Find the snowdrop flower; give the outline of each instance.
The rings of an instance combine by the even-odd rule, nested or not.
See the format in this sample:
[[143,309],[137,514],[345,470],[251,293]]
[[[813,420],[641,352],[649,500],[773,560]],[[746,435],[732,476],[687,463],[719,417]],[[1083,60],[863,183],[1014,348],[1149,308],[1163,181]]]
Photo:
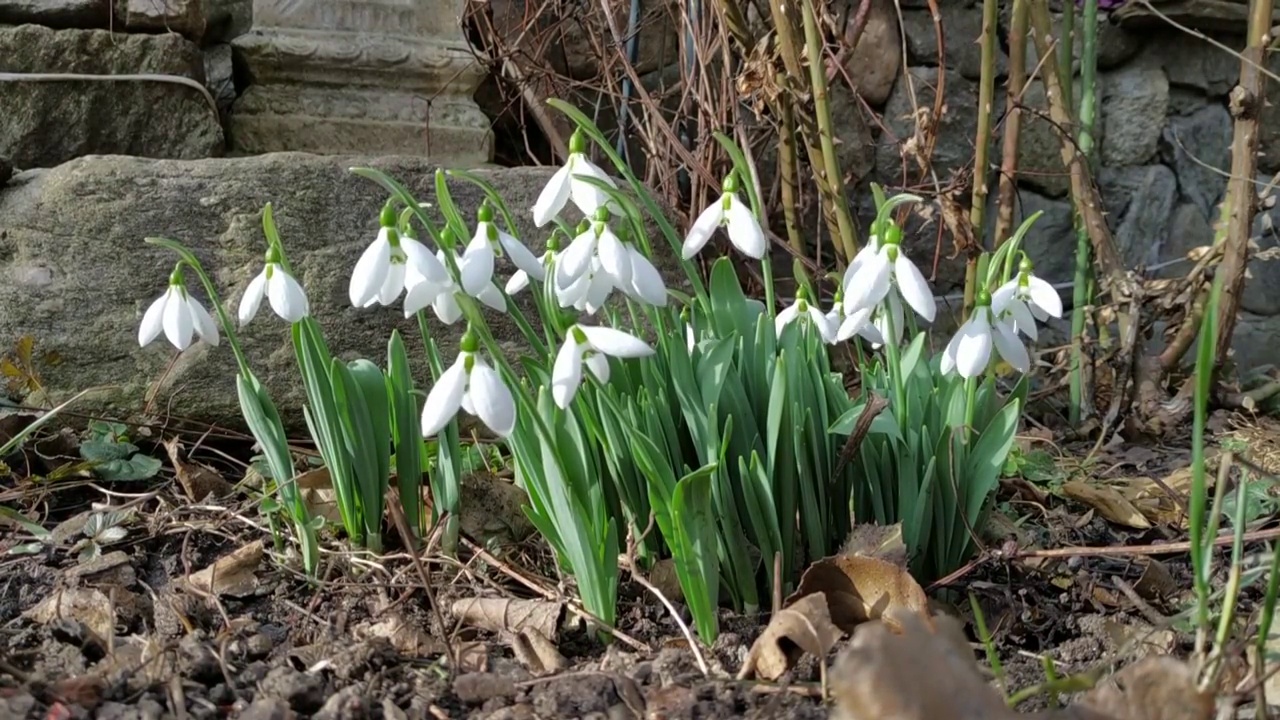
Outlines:
[[380,230],[375,240],[369,245],[356,263],[349,286],[349,299],[354,307],[365,308],[378,304],[388,306],[407,288],[408,265],[413,265],[418,276],[439,283],[448,277],[443,263],[436,259],[424,245],[408,234],[401,236],[396,229],[396,214],[389,202],[383,209],[380,218]]
[[923,275],[902,250],[900,245],[902,232],[896,225],[888,224],[883,238],[875,239],[859,251],[846,274],[844,290],[844,311],[848,316],[860,309],[879,306],[893,290],[927,322],[932,322],[936,313],[936,305],[929,287]]
[[990,361],[993,345],[1002,358],[1017,370],[1024,373],[1030,369],[1030,360],[1027,350],[1018,340],[1016,334],[1007,322],[995,316],[991,306],[991,297],[980,289],[972,315],[959,329],[945,350],[941,363],[941,370],[944,374],[955,370],[966,379],[975,377],[985,372]]
[[535,225],[542,228],[560,213],[570,198],[584,215],[591,216],[602,206],[616,207],[603,191],[578,177],[587,176],[597,179],[616,189],[616,183],[586,156],[587,145],[585,135],[577,129],[570,138],[568,160],[551,178],[538,197],[532,209]]
[[505,252],[516,266],[518,271],[539,281],[545,278],[545,269],[541,262],[529,249],[513,236],[497,227],[494,221],[492,208],[485,201],[477,212],[477,227],[458,264],[464,290],[469,294],[478,295],[492,278],[496,256],[501,252]]
[[738,197],[738,182],[736,174],[731,174],[724,180],[722,196],[703,210],[690,228],[682,247],[682,257],[687,260],[700,252],[718,228],[725,227],[731,242],[740,252],[754,259],[762,259],[766,250],[766,241],[763,231],[750,207]]
[[241,327],[247,325],[256,315],[265,296],[273,310],[279,317],[291,324],[301,320],[309,314],[309,301],[302,287],[295,278],[286,271],[281,263],[280,253],[278,247],[272,246],[267,252],[263,270],[251,281],[241,299],[238,311],[238,319]]
[[[409,317],[430,305],[436,315],[443,323],[451,325],[459,320],[463,313],[456,296],[462,292],[458,285],[446,274],[443,282],[435,282],[418,274],[411,268],[408,272],[406,282],[408,286],[404,304],[405,318]],[[498,286],[490,281],[473,296],[489,307],[499,312],[507,312],[506,300]],[[445,259],[444,250],[439,250],[433,258],[443,266]]]
[[436,434],[455,417],[460,409],[478,418],[499,437],[506,438],[514,431],[516,417],[514,400],[510,390],[502,381],[500,375],[477,354],[479,342],[469,327],[460,343],[460,351],[454,363],[442,373],[428,394],[421,417],[421,428],[424,437],[430,437]]
[[186,350],[197,336],[215,348],[219,343],[218,328],[208,311],[187,292],[180,264],[171,274],[168,289],[148,307],[141,322],[138,338],[139,344],[144,347],[152,342],[163,332],[167,339],[180,351]]
[[[603,268],[598,258],[592,258],[588,270],[564,285],[560,285],[558,281],[555,290],[558,304],[563,308],[571,307],[580,312],[591,314],[604,305],[615,287],[613,279]],[[557,267],[557,279],[559,279],[559,267]]]
[[1061,318],[1063,311],[1061,299],[1057,291],[1047,282],[1032,274],[1032,263],[1025,256],[1020,263],[1018,276],[1003,285],[991,294],[991,309],[997,317],[1009,319],[1015,332],[1021,332],[1034,342],[1037,338],[1036,321],[1044,322],[1050,317]]
[[654,354],[655,350],[638,338],[625,332],[607,327],[575,324],[568,331],[564,342],[556,356],[552,372],[552,393],[555,404],[565,410],[575,397],[583,377],[582,368],[584,364],[603,383],[608,382],[610,371],[607,357],[624,359],[646,357]]
[[838,290],[831,309],[825,316],[829,326],[835,330],[833,337],[828,341],[832,344],[848,341],[855,335],[861,336],[877,348],[883,344],[883,337],[880,331],[873,322],[873,310],[865,308],[857,311],[850,315],[845,315],[843,307],[842,292]]
[[793,304],[779,312],[775,320],[775,332],[779,339],[787,325],[801,318],[806,318],[811,321],[818,331],[824,342],[828,343],[832,342],[835,336],[835,331],[831,326],[826,316],[819,309],[808,302],[805,289],[801,287]]
[[[537,259],[541,270],[540,281],[544,282],[549,274],[554,280],[556,266],[559,253],[559,237],[560,231],[557,227],[551,234],[546,243],[546,248],[542,255]],[[508,280],[505,287],[505,293],[512,296],[520,292],[528,286],[531,278],[528,273],[518,269]]]
[[661,275],[643,253],[619,239],[608,225],[611,215],[607,208],[600,208],[589,227],[579,233],[566,249],[557,266],[557,279],[559,286],[566,288],[576,284],[588,270],[597,267],[607,277],[613,287],[621,290],[629,296],[658,306],[666,306],[666,287]]

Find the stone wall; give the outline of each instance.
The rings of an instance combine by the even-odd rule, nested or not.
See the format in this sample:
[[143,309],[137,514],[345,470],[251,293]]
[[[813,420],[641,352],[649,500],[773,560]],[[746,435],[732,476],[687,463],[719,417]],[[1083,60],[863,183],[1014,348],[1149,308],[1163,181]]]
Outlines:
[[461,0],[0,0],[0,156],[19,168],[51,167],[85,155],[116,154],[165,159],[190,159],[294,150],[328,154],[362,153],[428,156],[446,164],[473,167],[487,163],[492,155],[492,132],[472,97],[484,73],[461,33]]
[[[1209,42],[1167,27],[1135,27],[1107,22],[1099,38],[1097,179],[1117,244],[1131,266],[1150,268],[1153,276],[1176,276],[1190,267],[1183,259],[1190,249],[1211,243],[1218,204],[1224,195],[1230,164],[1232,125],[1226,97],[1239,78],[1241,60]],[[1019,162],[1018,220],[1041,209],[1045,213],[1026,241],[1039,272],[1055,282],[1071,280],[1075,244],[1067,173],[1062,164],[1057,132],[1049,125],[1043,90],[1037,81],[1025,92],[1024,103],[1041,114],[1024,113]],[[946,105],[949,118],[944,123],[935,157],[940,179],[955,167],[972,166],[980,66],[981,7],[944,2],[941,11],[946,32]],[[1243,368],[1275,363],[1274,347],[1280,339],[1280,260],[1254,260],[1242,299],[1243,316],[1237,329],[1236,357]],[[881,111],[888,131],[877,137],[875,177],[891,185],[901,184],[900,141],[912,132],[910,95],[901,74]],[[937,76],[938,59],[931,16],[926,9],[903,9],[908,67],[921,103],[930,103]],[[1258,179],[1260,193],[1280,167],[1280,84],[1269,85],[1272,103],[1263,115]],[[1275,229],[1280,214],[1271,201],[1255,222],[1255,238],[1262,251],[1279,243]],[[957,292],[962,284],[962,267],[943,261],[938,292]],[[1214,32],[1213,39],[1236,51],[1244,46],[1242,35]],[[1005,110],[1004,89],[998,87],[997,118]],[[1002,49],[997,60],[1002,74],[1008,60]],[[999,162],[999,135],[995,137],[993,164]],[[1037,65],[1034,50],[1029,50],[1028,68]],[[1280,58],[1272,57],[1271,71],[1280,71]],[[1075,96],[1081,93],[1076,59]],[[993,204],[996,174],[990,174]]]

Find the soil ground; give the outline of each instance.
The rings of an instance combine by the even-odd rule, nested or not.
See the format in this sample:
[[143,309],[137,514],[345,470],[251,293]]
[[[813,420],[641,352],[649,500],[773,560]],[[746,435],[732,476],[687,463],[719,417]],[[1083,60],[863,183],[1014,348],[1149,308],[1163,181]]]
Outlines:
[[[705,657],[711,678],[705,677],[670,611],[623,571],[618,618],[625,638],[602,644],[566,605],[573,597],[536,539],[476,538],[451,559],[432,553],[417,563],[397,545],[379,558],[351,552],[340,538],[325,542],[320,581],[307,582],[290,548],[277,549],[255,504],[241,492],[195,502],[170,468],[148,482],[123,484],[76,477],[55,483],[43,479],[59,462],[55,453],[27,457],[8,481],[0,481],[0,502],[19,507],[55,533],[41,545],[13,526],[0,526],[0,551],[24,549],[31,554],[0,557],[0,720],[209,718],[346,720],[420,718],[827,718],[820,685],[823,663],[808,655],[776,683],[733,680],[769,617],[722,613],[722,636]],[[975,599],[993,636],[1008,688],[1015,689],[1044,681],[1043,656],[1052,657],[1060,676],[1123,663],[1148,652],[1185,656],[1192,640],[1175,621],[1191,584],[1185,553],[1034,555],[1034,549],[1147,545],[1180,541],[1185,533],[1170,526],[1126,527],[1107,518],[1103,503],[1080,503],[1061,491],[1062,480],[1082,468],[1091,483],[1129,475],[1169,477],[1187,464],[1181,448],[1128,446],[1105,449],[1087,468],[1070,466],[1090,450],[1060,447],[1054,463],[1059,476],[1009,478],[1000,489],[1000,521],[972,568],[930,593],[936,609],[962,618],[977,659],[982,657],[969,600]],[[83,515],[105,505],[119,512],[121,533],[100,534],[97,550],[84,542]],[[186,454],[234,482],[245,473],[225,450],[209,448]],[[550,648],[531,641],[512,619],[521,613],[541,614]],[[1265,443],[1280,443],[1275,423],[1253,421],[1252,452],[1266,461]],[[479,598],[497,602],[478,620],[458,608]],[[199,572],[236,553],[249,559],[209,576]],[[1251,613],[1257,594],[1247,594],[1238,612]],[[1272,517],[1264,512],[1250,528],[1264,527]]]

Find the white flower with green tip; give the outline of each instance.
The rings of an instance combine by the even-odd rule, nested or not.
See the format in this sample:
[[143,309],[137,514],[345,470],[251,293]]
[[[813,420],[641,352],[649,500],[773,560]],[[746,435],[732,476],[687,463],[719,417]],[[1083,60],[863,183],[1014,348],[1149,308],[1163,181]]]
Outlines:
[[251,281],[242,297],[238,310],[238,320],[241,327],[247,325],[256,315],[261,306],[263,299],[266,298],[275,314],[290,324],[300,321],[309,314],[309,301],[301,285],[282,265],[279,250],[273,246],[267,252],[263,270]]
[[984,291],[979,291],[975,306],[970,317],[959,329],[945,349],[941,363],[941,372],[945,374],[955,370],[964,378],[974,378],[985,372],[990,362],[993,348],[1003,359],[1020,372],[1027,373],[1030,368],[1029,354],[1007,322],[995,316],[991,306],[991,297]]
[[803,319],[812,323],[825,343],[833,342],[835,335],[835,331],[824,314],[815,306],[808,302],[805,289],[801,287],[793,304],[780,311],[775,319],[775,328],[776,336],[780,338],[786,326],[792,323]]
[[579,176],[595,178],[616,189],[616,182],[586,156],[587,142],[581,130],[576,130],[570,138],[568,155],[565,165],[555,172],[539,195],[532,209],[535,225],[540,228],[552,221],[563,209],[570,199],[585,216],[591,217],[601,206],[615,206],[604,191],[583,180]]
[[517,271],[541,282],[545,276],[545,270],[540,260],[522,243],[515,237],[499,228],[494,221],[493,210],[487,203],[482,204],[477,214],[476,230],[458,262],[464,291],[477,296],[492,279],[495,261],[499,252],[505,253],[517,267]]
[[575,325],[567,331],[565,340],[557,354],[552,371],[552,394],[554,402],[562,409],[567,408],[574,398],[583,379],[583,364],[603,383],[609,382],[610,370],[607,357],[623,359],[639,358],[653,355],[655,350],[638,338],[628,333],[610,327]]
[[215,347],[219,344],[218,327],[207,310],[187,291],[180,266],[171,273],[169,285],[165,293],[155,300],[147,309],[140,324],[138,339],[140,346],[148,345],[163,333],[173,346],[181,352],[190,347],[196,337]]
[[856,255],[846,273],[843,290],[845,315],[853,315],[858,309],[879,307],[893,291],[927,322],[932,322],[936,314],[936,304],[928,284],[923,275],[900,247],[902,232],[896,225],[888,224],[884,238],[875,238]]
[[488,365],[478,354],[478,340],[469,328],[460,342],[460,351],[454,363],[442,373],[428,394],[421,417],[421,430],[424,437],[436,436],[461,410],[480,419],[483,424],[500,437],[506,438],[514,431],[516,416],[514,398],[498,372]]
[[439,283],[448,276],[443,264],[436,259],[424,245],[409,235],[401,236],[396,229],[396,213],[389,203],[383,208],[380,218],[380,229],[376,238],[361,255],[354,268],[349,286],[349,299],[354,307],[366,308],[376,304],[388,306],[404,291],[408,289],[408,266],[412,265],[419,276]]
[[1050,316],[1061,319],[1063,312],[1061,298],[1051,284],[1032,274],[1032,263],[1025,256],[1020,264],[1018,275],[1001,286],[991,294],[991,307],[996,316],[1009,319],[1015,332],[1021,332],[1034,342],[1037,338],[1036,321],[1045,322]]
[[682,257],[687,260],[699,253],[718,229],[724,227],[732,244],[745,255],[754,259],[763,259],[768,245],[763,231],[752,209],[738,197],[738,182],[735,174],[731,174],[724,180],[722,196],[705,208],[695,220],[686,237],[682,247]]

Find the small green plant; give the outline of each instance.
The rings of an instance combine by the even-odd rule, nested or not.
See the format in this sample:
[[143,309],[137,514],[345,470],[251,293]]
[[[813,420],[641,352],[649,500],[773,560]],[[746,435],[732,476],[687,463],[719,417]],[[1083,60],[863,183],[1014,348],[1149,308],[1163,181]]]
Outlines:
[[79,451],[82,458],[90,462],[93,472],[104,480],[121,482],[146,480],[155,476],[161,468],[161,460],[141,452],[130,440],[126,425],[119,423],[93,420],[88,425],[89,438],[81,443]]
[[132,515],[131,511],[95,512],[87,518],[80,533],[82,537],[72,546],[71,550],[78,553],[78,560],[82,563],[98,558],[102,553],[102,547],[116,543],[127,537],[128,531],[123,525]]

